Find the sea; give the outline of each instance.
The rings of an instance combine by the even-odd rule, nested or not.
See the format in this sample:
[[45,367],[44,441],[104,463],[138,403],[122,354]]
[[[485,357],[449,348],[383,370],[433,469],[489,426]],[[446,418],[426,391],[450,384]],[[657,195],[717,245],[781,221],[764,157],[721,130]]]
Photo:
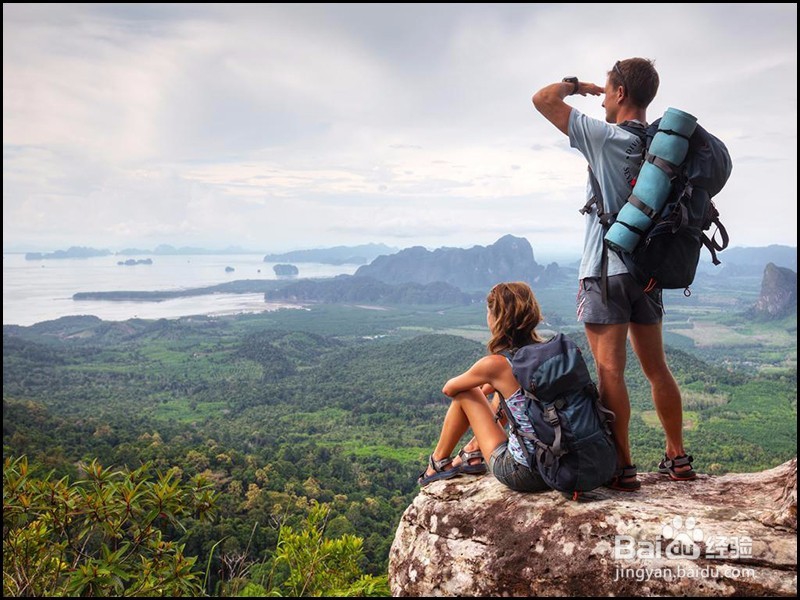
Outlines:
[[[78,292],[113,291],[156,291],[190,289],[241,280],[277,280],[273,267],[276,263],[263,262],[263,254],[119,256],[115,255],[78,259],[56,259],[26,260],[24,254],[6,253],[3,257],[3,324],[28,325],[72,315],[93,315],[105,320],[121,321],[133,318],[155,319],[199,315],[225,315],[266,311],[298,306],[279,303],[266,303],[262,293],[246,294],[213,294],[151,302],[84,300],[73,300],[72,295]],[[321,278],[354,273],[359,264],[334,265],[315,263],[293,263],[299,270],[298,278]],[[130,258],[136,259],[151,258],[154,264],[117,265]]]

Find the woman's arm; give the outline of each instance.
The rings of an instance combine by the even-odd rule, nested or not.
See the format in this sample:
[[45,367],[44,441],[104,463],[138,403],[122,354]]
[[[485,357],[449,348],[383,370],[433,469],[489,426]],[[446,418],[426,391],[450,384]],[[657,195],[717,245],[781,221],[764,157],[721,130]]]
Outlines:
[[498,369],[507,366],[507,361],[502,357],[494,355],[484,357],[479,360],[464,373],[453,378],[447,381],[443,388],[442,392],[449,397],[454,397],[459,393],[483,386],[487,384],[493,388],[499,373]]

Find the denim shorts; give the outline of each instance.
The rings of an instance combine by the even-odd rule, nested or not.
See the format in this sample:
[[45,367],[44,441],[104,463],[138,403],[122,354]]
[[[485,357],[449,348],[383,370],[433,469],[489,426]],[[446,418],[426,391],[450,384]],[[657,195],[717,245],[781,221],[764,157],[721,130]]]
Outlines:
[[540,476],[538,472],[532,472],[528,467],[517,462],[508,450],[508,442],[504,442],[492,452],[489,462],[489,469],[497,480],[513,490],[523,492],[537,492],[551,489]]
[[577,321],[590,324],[612,324],[633,323],[646,325],[660,323],[663,315],[662,293],[659,287],[645,293],[643,286],[637,283],[629,273],[607,277],[607,302],[603,303],[602,290],[602,280],[598,277],[581,279],[577,299]]

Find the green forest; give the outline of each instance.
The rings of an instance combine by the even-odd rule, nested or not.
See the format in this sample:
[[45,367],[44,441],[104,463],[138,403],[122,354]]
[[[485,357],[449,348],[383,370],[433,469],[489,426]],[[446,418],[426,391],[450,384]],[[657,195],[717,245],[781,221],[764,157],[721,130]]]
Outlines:
[[[435,443],[448,404],[441,385],[485,353],[485,304],[367,307],[324,305],[252,315],[105,322],[93,317],[68,317],[28,327],[5,326],[3,340],[3,407],[4,505],[8,476],[22,505],[59,482],[86,479],[86,489],[108,489],[125,496],[124,482],[137,477],[144,489],[166,489],[194,500],[203,492],[213,508],[158,513],[176,544],[171,560],[190,556],[197,576],[177,593],[223,595],[337,591],[365,595],[386,595],[385,578],[389,551],[400,516],[418,492],[416,479]],[[760,325],[757,331],[732,321],[729,313],[688,302],[665,319],[668,359],[684,395],[686,445],[699,471],[714,474],[770,468],[796,455],[796,319]],[[634,458],[642,471],[655,470],[665,442],[644,380],[631,353],[627,375],[633,411],[631,435]],[[356,557],[339,563],[348,576],[327,588],[299,586],[291,552],[307,544],[328,548],[330,555]],[[569,318],[570,308],[549,302],[547,329],[568,330],[593,368],[584,336]],[[703,322],[731,332],[715,345],[702,345],[691,335]],[[89,535],[90,545],[116,556],[114,546]],[[104,488],[99,473],[113,473]],[[686,314],[702,315],[686,326]]]

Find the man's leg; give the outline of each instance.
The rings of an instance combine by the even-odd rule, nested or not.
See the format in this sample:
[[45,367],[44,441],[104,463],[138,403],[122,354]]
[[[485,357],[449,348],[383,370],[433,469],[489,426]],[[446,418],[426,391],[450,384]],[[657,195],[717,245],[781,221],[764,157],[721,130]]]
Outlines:
[[[614,434],[619,464],[623,466],[632,465],[629,437],[630,404],[624,377],[626,358],[626,344],[628,324],[595,324],[585,323],[585,329],[588,341],[595,361],[598,380],[598,386],[602,403],[617,416],[612,426]],[[630,480],[635,478],[624,478]]]
[[[630,334],[632,347],[641,364],[642,369],[651,386],[651,392],[656,410],[666,435],[666,454],[671,459],[685,454],[682,437],[682,404],[680,390],[667,364],[663,344],[661,323],[649,324],[630,323]],[[682,467],[676,467],[674,471],[679,472],[691,469],[690,464]]]

